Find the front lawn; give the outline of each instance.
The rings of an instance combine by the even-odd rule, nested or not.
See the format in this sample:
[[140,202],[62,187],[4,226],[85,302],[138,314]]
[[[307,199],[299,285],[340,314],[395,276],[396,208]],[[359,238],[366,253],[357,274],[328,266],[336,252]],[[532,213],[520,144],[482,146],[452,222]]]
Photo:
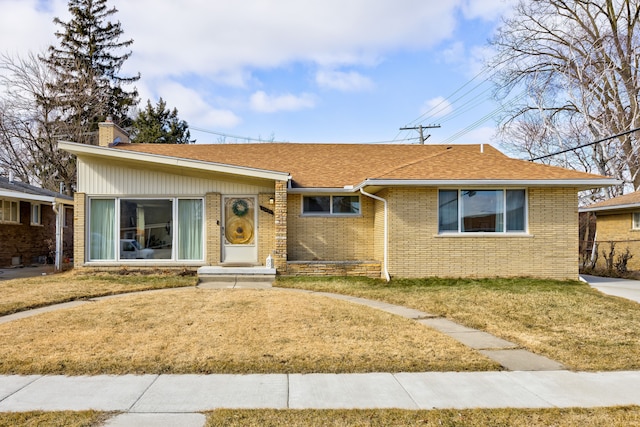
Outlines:
[[0,281],[0,316],[44,306],[76,300],[108,295],[154,289],[189,286],[195,286],[197,281],[196,276],[182,276],[174,274],[137,275],[131,274],[82,274],[72,271],[62,273],[29,278]]
[[640,369],[640,342],[638,335],[640,328],[640,304],[620,298],[605,295],[579,281],[557,281],[522,278],[516,279],[403,279],[392,280],[389,284],[380,280],[352,278],[279,278],[276,286],[308,289],[352,295],[410,307],[450,319],[470,327],[476,328],[514,342],[531,351],[558,361],[571,369],[588,371],[631,370]]
[[34,316],[0,325],[0,374],[61,374],[72,375],[170,373],[174,374],[241,373],[341,373],[364,372],[475,371],[499,370],[499,365],[456,341],[416,322],[375,309],[318,295],[281,290],[213,289],[185,288],[159,292],[128,295]]

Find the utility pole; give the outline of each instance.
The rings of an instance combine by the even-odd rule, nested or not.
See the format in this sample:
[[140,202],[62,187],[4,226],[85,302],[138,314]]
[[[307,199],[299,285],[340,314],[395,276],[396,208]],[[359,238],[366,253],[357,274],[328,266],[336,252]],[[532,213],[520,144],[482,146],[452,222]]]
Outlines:
[[420,125],[416,127],[403,127],[399,129],[402,130],[418,130],[420,135],[420,144],[424,144],[425,140],[429,138],[432,135],[427,135],[425,139],[423,132],[423,129],[438,128],[442,127],[439,125],[428,125],[426,126]]

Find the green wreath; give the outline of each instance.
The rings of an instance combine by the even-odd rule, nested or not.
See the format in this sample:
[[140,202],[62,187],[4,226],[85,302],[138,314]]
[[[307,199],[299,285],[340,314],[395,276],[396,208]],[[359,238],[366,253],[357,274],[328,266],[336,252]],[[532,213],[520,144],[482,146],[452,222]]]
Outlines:
[[234,214],[238,217],[242,217],[242,216],[246,215],[249,209],[248,204],[245,200],[241,199],[238,199],[233,202],[232,206],[232,210]]

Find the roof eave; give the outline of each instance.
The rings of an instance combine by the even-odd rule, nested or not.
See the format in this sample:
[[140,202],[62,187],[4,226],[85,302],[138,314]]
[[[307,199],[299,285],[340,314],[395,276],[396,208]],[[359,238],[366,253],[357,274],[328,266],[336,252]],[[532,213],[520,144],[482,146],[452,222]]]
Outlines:
[[593,212],[608,211],[617,210],[634,209],[638,209],[640,206],[640,202],[636,203],[631,203],[619,205],[615,205],[596,207],[587,207],[579,208],[579,212]]
[[278,181],[290,181],[290,173],[253,168],[181,158],[126,150],[121,150],[105,147],[82,144],[65,141],[58,141],[58,147],[63,150],[79,156],[83,155],[114,159],[145,162],[168,166],[175,166],[204,171],[239,175],[247,177],[267,179]]
[[38,195],[22,192],[7,190],[0,190],[0,198],[5,198],[38,202],[47,202],[51,203],[55,202],[60,203],[73,204],[73,199],[67,199],[63,197],[56,197],[52,196]]
[[507,187],[512,186],[541,187],[575,187],[581,189],[586,189],[604,187],[615,185],[619,185],[622,181],[608,178],[603,178],[599,179],[560,179],[538,180],[524,179],[526,180],[508,179],[460,179],[432,180],[372,179],[367,179],[353,188],[357,191],[368,186],[379,187],[406,186],[503,186]]

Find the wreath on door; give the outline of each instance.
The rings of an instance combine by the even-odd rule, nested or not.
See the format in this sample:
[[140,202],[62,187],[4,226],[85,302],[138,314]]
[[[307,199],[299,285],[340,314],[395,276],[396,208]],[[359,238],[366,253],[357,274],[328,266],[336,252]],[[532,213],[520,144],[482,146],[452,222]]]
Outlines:
[[232,212],[238,217],[242,217],[247,214],[248,210],[249,212],[249,207],[247,202],[243,199],[238,199],[233,202],[232,207]]

